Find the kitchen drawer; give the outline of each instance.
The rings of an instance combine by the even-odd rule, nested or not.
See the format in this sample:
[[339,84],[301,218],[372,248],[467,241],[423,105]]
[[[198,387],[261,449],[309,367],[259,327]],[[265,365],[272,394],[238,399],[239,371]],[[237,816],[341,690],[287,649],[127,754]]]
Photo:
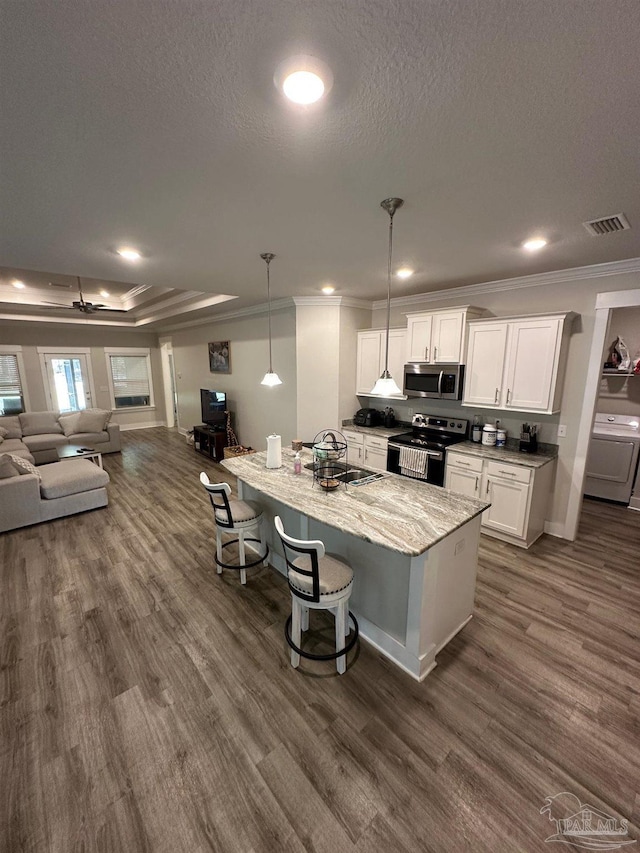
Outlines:
[[529,483],[531,479],[532,468],[502,463],[495,461],[487,461],[486,466],[486,474],[491,477],[501,478],[515,482],[524,483]]
[[365,435],[365,445],[370,448],[374,448],[386,451],[388,441],[386,437],[378,437],[369,435]]
[[447,465],[459,467],[476,473],[482,473],[483,459],[480,457],[473,457],[463,454],[448,451],[446,457]]
[[355,445],[353,444],[362,445],[364,441],[364,435],[358,432],[345,430],[341,430],[348,444]]

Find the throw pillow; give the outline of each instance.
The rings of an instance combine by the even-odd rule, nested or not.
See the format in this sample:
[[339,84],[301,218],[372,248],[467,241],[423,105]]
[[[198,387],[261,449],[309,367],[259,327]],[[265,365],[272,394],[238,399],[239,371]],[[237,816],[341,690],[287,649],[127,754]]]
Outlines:
[[16,438],[21,439],[23,435],[19,415],[8,416],[4,416],[0,417],[0,427],[4,432],[4,438]]
[[60,425],[66,437],[76,434],[80,431],[79,427],[81,412],[74,412],[64,415],[60,415],[58,419]]
[[57,412],[44,411],[42,412],[29,412],[21,413],[19,416],[23,436],[47,434],[62,434],[62,429],[57,420]]
[[106,430],[108,424],[111,418],[112,412],[110,411],[98,409],[86,409],[78,413],[80,414],[77,432],[82,433],[98,433]]
[[15,466],[9,454],[3,454],[0,458],[0,479],[7,479],[19,475],[19,471]]
[[27,460],[14,454],[4,454],[9,456],[13,464],[18,470],[19,474],[35,474],[40,482],[41,479],[41,474],[33,464]]

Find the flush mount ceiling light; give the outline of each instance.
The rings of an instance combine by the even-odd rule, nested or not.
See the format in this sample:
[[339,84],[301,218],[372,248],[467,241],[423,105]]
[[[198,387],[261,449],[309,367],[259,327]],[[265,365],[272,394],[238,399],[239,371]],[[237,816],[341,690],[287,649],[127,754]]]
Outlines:
[[273,253],[263,253],[259,256],[266,262],[267,268],[267,284],[268,306],[269,350],[269,369],[262,380],[261,384],[270,387],[276,386],[283,383],[277,374],[273,371],[272,364],[272,344],[271,321],[270,279],[270,263],[275,256]]
[[19,289],[24,289],[25,287],[25,283],[19,280],[14,280],[13,283],[14,288]]
[[389,215],[388,274],[387,310],[386,333],[385,360],[385,368],[380,378],[378,379],[370,393],[373,395],[386,397],[402,395],[401,390],[391,376],[388,370],[389,342],[390,314],[390,296],[392,272],[392,251],[393,217],[397,209],[401,207],[404,203],[403,199],[397,198],[388,198],[381,202],[381,207],[383,207]]
[[292,102],[301,105],[308,105],[316,102],[331,90],[333,82],[333,76],[327,64],[318,58],[307,55],[298,55],[283,61],[278,67],[274,76],[274,82],[277,88]]
[[141,253],[134,249],[126,247],[122,247],[124,248],[117,249],[117,254],[129,261],[137,261],[141,259]]
[[321,289],[323,293],[328,295],[332,294],[335,290],[335,287],[332,285],[326,285],[321,288]]
[[526,241],[522,244],[522,248],[530,252],[534,252],[539,250],[546,246],[548,241],[543,238],[533,238]]
[[410,277],[414,274],[413,270],[409,268],[403,267],[398,270],[396,274],[400,279],[406,279]]

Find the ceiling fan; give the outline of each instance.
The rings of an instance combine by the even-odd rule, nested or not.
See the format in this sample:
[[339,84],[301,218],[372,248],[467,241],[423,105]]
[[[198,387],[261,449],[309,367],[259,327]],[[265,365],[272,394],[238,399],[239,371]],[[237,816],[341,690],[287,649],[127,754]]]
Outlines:
[[92,303],[85,300],[83,294],[81,284],[81,278],[77,276],[79,299],[74,301],[71,306],[53,302],[43,301],[43,304],[71,310],[78,310],[83,313],[88,314],[92,314],[98,311],[109,311],[113,313],[127,313],[125,309],[112,308],[106,305],[97,303]]

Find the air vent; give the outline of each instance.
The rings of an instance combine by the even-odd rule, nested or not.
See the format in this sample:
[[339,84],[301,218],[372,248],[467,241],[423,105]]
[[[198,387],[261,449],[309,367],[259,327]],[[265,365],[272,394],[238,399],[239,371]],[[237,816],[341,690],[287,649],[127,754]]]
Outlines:
[[60,289],[71,289],[72,286],[68,284],[59,283],[53,282],[49,282],[48,285],[53,288]]
[[594,220],[582,223],[591,236],[600,236],[630,229],[630,225],[624,214],[618,214],[600,218]]

